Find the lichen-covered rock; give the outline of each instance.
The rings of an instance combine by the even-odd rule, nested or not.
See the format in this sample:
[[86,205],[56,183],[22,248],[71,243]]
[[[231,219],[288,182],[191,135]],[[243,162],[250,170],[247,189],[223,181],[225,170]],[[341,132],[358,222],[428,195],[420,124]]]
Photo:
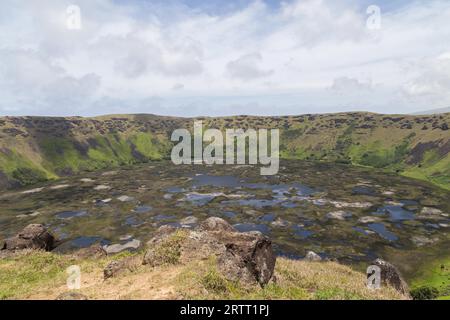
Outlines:
[[381,280],[383,284],[389,285],[401,293],[405,295],[409,296],[409,290],[408,286],[395,266],[386,261],[379,259],[374,260],[371,265],[375,265],[379,267],[381,271]]
[[154,238],[148,242],[149,248],[144,257],[144,264],[155,266],[171,263],[180,263],[198,259],[206,259],[212,256],[216,257],[218,270],[229,280],[247,283],[258,283],[264,286],[272,278],[276,259],[272,246],[271,240],[259,232],[248,232],[240,233],[224,220],[220,218],[212,217],[202,222],[197,229],[193,230],[182,229],[176,230],[166,227],[159,228]]
[[41,224],[30,224],[15,236],[5,240],[3,245],[2,250],[7,250],[14,251],[12,250],[33,249],[40,249],[48,251],[52,250],[54,248],[55,240],[54,236]]
[[199,230],[204,231],[227,231],[231,232],[236,231],[230,224],[223,219],[218,217],[210,217],[202,222],[199,227]]

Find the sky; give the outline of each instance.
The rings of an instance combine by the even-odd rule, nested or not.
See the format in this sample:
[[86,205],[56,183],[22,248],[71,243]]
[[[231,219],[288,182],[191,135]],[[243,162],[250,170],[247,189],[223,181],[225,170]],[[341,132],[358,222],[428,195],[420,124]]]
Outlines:
[[382,113],[411,113],[450,106],[450,0],[359,0],[255,0],[127,0],[2,0],[0,7],[0,115],[92,116],[106,114],[147,113],[178,116],[218,116],[244,114],[263,115],[278,115],[356,111],[368,111]]

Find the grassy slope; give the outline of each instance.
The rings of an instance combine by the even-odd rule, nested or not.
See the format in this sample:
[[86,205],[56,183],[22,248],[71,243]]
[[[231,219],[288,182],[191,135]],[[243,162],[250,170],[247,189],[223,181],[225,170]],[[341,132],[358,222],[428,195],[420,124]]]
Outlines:
[[[242,116],[222,118],[202,118],[205,127],[222,129],[231,128],[281,128],[281,157],[287,158],[337,162],[370,167],[383,168],[414,178],[429,181],[446,189],[450,189],[450,131],[445,129],[450,123],[450,114],[426,116],[389,116],[366,113],[344,113],[340,114],[312,115],[281,117],[264,117]],[[163,117],[148,115],[118,115],[93,118],[37,118],[33,117],[11,118],[0,118],[0,188],[9,185],[24,185],[84,170],[92,170],[169,157],[171,144],[169,140],[171,132],[177,128],[184,127],[191,128],[193,119]]]
[[[67,291],[66,282],[67,276],[65,269],[71,265],[79,265],[81,269],[81,286],[80,293],[87,295],[89,299],[175,299],[179,298],[192,299],[404,299],[401,295],[391,288],[385,287],[379,290],[370,290],[365,286],[365,274],[354,271],[348,267],[332,262],[311,262],[295,261],[279,258],[276,265],[276,283],[271,283],[263,289],[258,286],[244,287],[226,280],[217,272],[213,258],[209,260],[193,261],[186,264],[175,264],[152,268],[145,265],[111,279],[103,281],[103,267],[112,260],[119,259],[128,254],[121,254],[117,256],[99,259],[89,258],[80,260],[72,256],[40,252],[32,252],[27,254],[10,258],[0,259],[0,299],[54,299],[61,293]],[[142,259],[142,253],[137,253],[138,259]]]
[[421,287],[425,286],[432,287],[436,288],[439,292],[439,299],[444,300],[450,300],[450,287],[449,283],[450,271],[450,255],[433,261],[430,263],[424,265],[415,272],[415,275],[412,281],[411,286],[412,289]]

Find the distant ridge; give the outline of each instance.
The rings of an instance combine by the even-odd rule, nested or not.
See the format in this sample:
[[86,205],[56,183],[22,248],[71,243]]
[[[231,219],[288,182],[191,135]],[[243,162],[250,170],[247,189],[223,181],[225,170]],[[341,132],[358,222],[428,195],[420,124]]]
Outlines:
[[386,169],[407,176],[428,181],[450,190],[450,113],[426,115],[387,115],[364,112],[333,113],[270,117],[250,116],[210,117],[184,118],[141,114],[129,115],[108,115],[91,118],[69,117],[0,117],[0,190],[12,187],[19,187],[74,174],[84,171],[93,171],[155,160],[170,159],[172,146],[171,135],[174,130],[180,128],[192,129],[194,119],[202,120],[205,127],[223,131],[228,128],[257,129],[268,129],[275,128],[280,130],[280,157],[284,159],[331,162]]
[[446,107],[448,108],[443,108],[428,110],[417,112],[413,113],[413,115],[428,115],[435,114],[450,113],[450,107]]

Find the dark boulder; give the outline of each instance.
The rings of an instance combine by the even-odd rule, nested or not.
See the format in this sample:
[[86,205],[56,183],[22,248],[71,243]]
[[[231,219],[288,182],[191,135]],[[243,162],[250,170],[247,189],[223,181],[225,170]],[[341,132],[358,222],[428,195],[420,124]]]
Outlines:
[[15,236],[5,240],[3,245],[2,250],[10,250],[10,251],[26,249],[41,249],[47,251],[51,251],[54,247],[55,243],[55,239],[53,235],[47,231],[47,230],[43,225],[39,224],[30,224]]
[[251,281],[255,280],[261,285],[267,284],[273,275],[276,259],[275,255],[272,248],[272,244],[271,240],[259,232],[248,232],[244,233],[232,232],[217,238],[219,241],[225,244],[225,252],[218,257],[219,268],[228,280],[240,280]]
[[409,290],[408,286],[395,266],[386,261],[381,259],[377,259],[371,264],[379,267],[381,272],[381,282],[392,287],[401,293],[405,295],[409,296]]

